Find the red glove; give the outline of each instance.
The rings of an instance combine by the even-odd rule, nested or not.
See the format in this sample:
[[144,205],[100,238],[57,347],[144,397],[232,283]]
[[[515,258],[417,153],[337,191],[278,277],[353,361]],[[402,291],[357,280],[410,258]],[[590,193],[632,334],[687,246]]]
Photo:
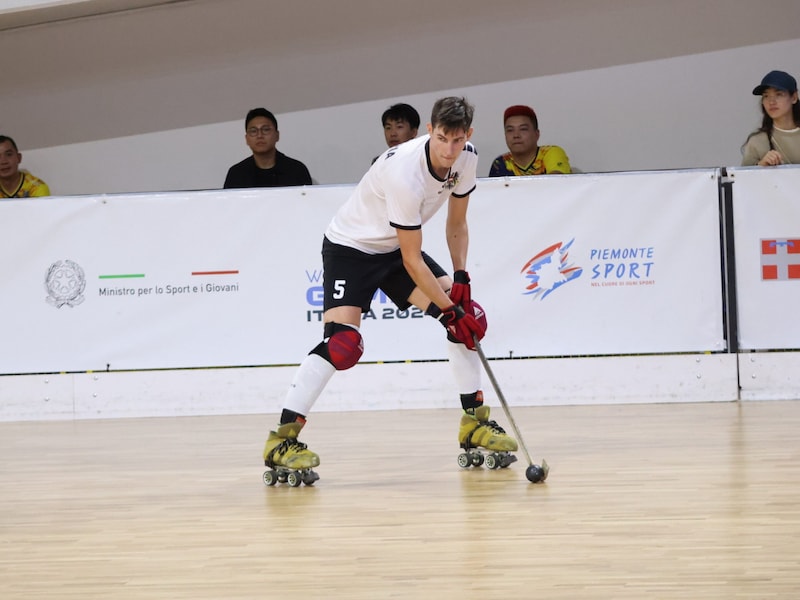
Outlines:
[[468,273],[464,270],[459,270],[454,272],[454,282],[451,288],[449,295],[453,303],[463,307],[467,313],[471,312],[471,294],[470,279]]
[[453,305],[443,310],[438,319],[448,331],[448,338],[454,341],[462,343],[470,350],[475,350],[474,335],[480,341],[484,336],[487,328],[481,323],[471,314],[466,313],[462,307],[454,303]]

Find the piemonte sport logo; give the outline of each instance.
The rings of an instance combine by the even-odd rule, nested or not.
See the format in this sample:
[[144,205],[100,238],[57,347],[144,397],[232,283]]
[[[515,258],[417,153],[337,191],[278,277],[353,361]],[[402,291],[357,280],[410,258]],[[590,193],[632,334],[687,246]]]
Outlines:
[[569,263],[568,250],[574,242],[574,238],[567,243],[559,242],[548,247],[537,254],[526,263],[521,271],[529,282],[525,289],[524,295],[531,295],[542,300],[559,287],[581,276],[583,268]]
[[47,302],[57,308],[67,305],[73,307],[82,303],[85,299],[83,295],[86,285],[84,271],[78,264],[70,260],[64,260],[53,263],[46,272],[45,285],[48,295]]

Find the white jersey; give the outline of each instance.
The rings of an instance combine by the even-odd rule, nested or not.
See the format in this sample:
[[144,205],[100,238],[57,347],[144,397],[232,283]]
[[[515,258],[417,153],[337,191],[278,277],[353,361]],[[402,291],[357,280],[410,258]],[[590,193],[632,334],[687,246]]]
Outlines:
[[424,135],[389,149],[379,156],[361,180],[345,204],[340,208],[327,228],[325,235],[331,242],[353,248],[369,254],[381,254],[391,252],[400,247],[395,229],[418,229],[434,215],[451,195],[457,198],[468,196],[475,188],[478,157],[475,147],[468,142],[444,180],[433,173],[429,157],[429,135]]

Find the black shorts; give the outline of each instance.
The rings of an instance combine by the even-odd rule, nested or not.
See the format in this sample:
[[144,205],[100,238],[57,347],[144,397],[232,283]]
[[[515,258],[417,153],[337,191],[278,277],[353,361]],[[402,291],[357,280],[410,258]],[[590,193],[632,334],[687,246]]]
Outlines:
[[[324,310],[341,306],[358,306],[364,314],[369,311],[372,300],[377,290],[381,289],[395,304],[401,311],[409,308],[408,298],[417,286],[404,267],[400,249],[384,254],[367,254],[356,249],[333,243],[324,237],[322,248],[323,266]],[[423,251],[422,255],[425,262],[437,278],[447,275],[446,271]]]

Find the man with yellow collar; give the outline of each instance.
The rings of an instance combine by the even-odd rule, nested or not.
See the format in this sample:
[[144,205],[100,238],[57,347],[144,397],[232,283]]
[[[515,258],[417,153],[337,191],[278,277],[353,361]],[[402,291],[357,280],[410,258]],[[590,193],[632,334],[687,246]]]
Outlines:
[[513,105],[504,111],[504,127],[506,142],[509,152],[496,158],[491,165],[489,177],[527,176],[531,175],[572,173],[568,157],[561,147],[552,145],[539,146],[539,133],[537,116],[531,107],[523,105]]
[[2,199],[13,198],[21,198],[49,196],[51,191],[45,182],[26,171],[19,169],[22,157],[14,140],[8,136],[0,135],[0,190]]

